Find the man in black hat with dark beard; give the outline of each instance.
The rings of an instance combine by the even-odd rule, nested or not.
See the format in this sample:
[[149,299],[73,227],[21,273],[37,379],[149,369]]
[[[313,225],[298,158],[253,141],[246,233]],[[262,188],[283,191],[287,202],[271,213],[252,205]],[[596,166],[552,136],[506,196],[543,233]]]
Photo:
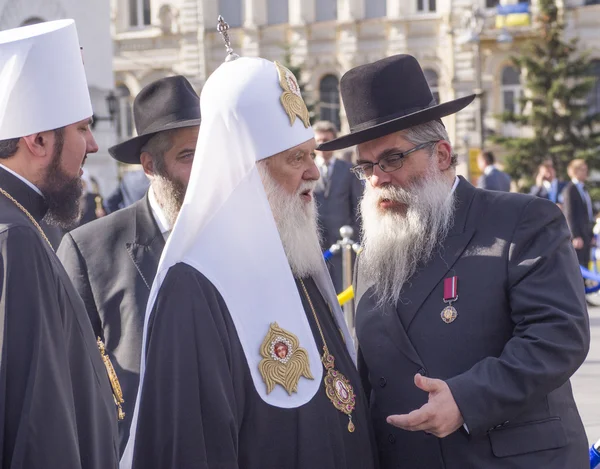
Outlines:
[[199,98],[188,81],[181,75],[158,80],[143,88],[134,101],[134,117],[138,136],[108,149],[110,153],[117,161],[130,164],[141,164],[151,181],[150,188],[146,196],[131,206],[89,223],[65,235],[57,253],[85,303],[95,334],[105,340],[107,352],[113,362],[123,390],[125,418],[120,422],[119,434],[121,452],[126,444],[137,391],[144,316],[150,290],[166,240],[181,207],[189,179],[198,136],[200,120]]
[[324,150],[336,150],[358,144],[358,162],[352,171],[367,184],[361,206],[363,251],[358,260],[356,292],[356,330],[360,346],[359,367],[365,388],[369,394],[381,464],[384,469],[501,468],[587,468],[587,439],[573,398],[569,378],[585,359],[589,345],[589,325],[580,273],[564,217],[554,203],[530,196],[477,189],[455,173],[456,157],[441,119],[469,105],[473,95],[442,104],[436,104],[417,60],[409,55],[398,55],[350,70],[341,80],[341,92],[352,133],[319,146]]

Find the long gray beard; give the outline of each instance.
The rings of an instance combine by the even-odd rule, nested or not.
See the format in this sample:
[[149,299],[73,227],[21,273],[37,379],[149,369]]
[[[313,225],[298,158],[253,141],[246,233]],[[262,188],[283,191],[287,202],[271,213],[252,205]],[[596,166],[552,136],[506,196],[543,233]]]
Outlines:
[[152,181],[152,187],[157,200],[167,220],[172,228],[174,225],[184,200],[185,196],[186,188],[184,184],[178,180],[161,175],[156,175]]
[[[392,185],[376,189],[367,184],[360,208],[363,222],[362,239],[363,252],[360,257],[361,273],[374,288],[378,306],[394,305],[400,300],[403,287],[415,273],[418,267],[430,260],[436,248],[442,245],[453,223],[454,207],[454,194],[450,195],[450,187],[437,168],[407,190]],[[380,209],[377,204],[382,197],[409,205],[405,215]]]
[[315,182],[304,182],[299,189],[296,194],[290,195],[272,178],[264,164],[257,165],[268,200],[275,220],[285,253],[294,276],[298,278],[304,278],[316,275],[321,269],[323,263],[317,219],[317,213],[314,199],[309,203],[304,202],[300,197],[300,193],[308,189],[314,189]]

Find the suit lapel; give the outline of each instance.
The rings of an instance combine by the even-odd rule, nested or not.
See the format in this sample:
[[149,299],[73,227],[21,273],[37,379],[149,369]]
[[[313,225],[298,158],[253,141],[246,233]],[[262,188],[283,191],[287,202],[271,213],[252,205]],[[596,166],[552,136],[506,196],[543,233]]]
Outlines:
[[127,243],[127,250],[138,272],[147,288],[150,289],[154,279],[159,261],[165,244],[163,236],[152,214],[148,198],[148,193],[137,205],[135,215],[135,231],[134,238],[131,243]]
[[443,246],[433,258],[414,275],[407,284],[410,285],[403,292],[396,308],[398,313],[402,317],[402,321],[407,331],[420,308],[431,292],[451,269],[466,247],[474,234],[475,230],[467,227],[467,220],[472,201],[476,190],[465,180],[461,177],[455,193],[456,207],[454,224]]

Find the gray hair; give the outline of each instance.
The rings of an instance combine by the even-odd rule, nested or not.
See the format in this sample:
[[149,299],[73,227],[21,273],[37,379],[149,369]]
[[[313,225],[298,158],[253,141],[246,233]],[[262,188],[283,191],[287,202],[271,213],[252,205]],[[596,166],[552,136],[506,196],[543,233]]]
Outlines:
[[175,135],[179,129],[172,129],[159,132],[154,135],[142,146],[140,154],[146,152],[150,154],[152,158],[155,173],[162,176],[166,176],[165,172],[164,157],[165,153],[171,149],[173,145]]
[[[450,143],[449,137],[446,129],[440,121],[435,120],[400,131],[403,137],[415,145],[418,145],[434,141],[444,140]],[[451,147],[452,151],[451,156],[451,167],[455,167],[458,162],[458,156]]]
[[324,120],[320,120],[322,121],[317,121],[313,126],[313,131],[318,132],[330,132],[333,134],[334,138],[337,137],[337,129],[334,123]]

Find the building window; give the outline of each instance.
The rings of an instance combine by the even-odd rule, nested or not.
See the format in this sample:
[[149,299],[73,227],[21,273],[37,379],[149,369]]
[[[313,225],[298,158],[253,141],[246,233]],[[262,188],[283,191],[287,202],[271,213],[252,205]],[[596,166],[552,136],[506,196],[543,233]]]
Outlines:
[[367,19],[374,18],[379,18],[387,16],[387,0],[369,0],[365,2],[365,16]]
[[434,98],[438,104],[440,103],[438,77],[438,73],[431,69],[424,69],[424,74],[427,82],[431,90],[432,94]]
[[339,82],[338,78],[334,75],[326,75],[321,79],[319,87],[319,110],[320,120],[327,120],[334,123],[339,131],[340,127],[340,105]]
[[337,18],[337,0],[319,0],[315,2],[316,12],[316,21],[335,21]]
[[494,8],[500,3],[499,0],[486,0],[485,3],[486,8]]
[[596,80],[595,84],[588,97],[588,115],[594,115],[600,113],[600,60],[594,60],[591,64],[591,74]]
[[151,17],[150,0],[129,0],[129,10],[130,26],[135,27],[140,27],[147,26],[151,24]]
[[600,4],[600,0],[585,0],[585,5],[593,5]]
[[271,25],[274,24],[283,24],[289,22],[289,0],[267,0],[267,24]]
[[436,0],[417,0],[417,11],[420,12],[435,12],[436,10]]
[[218,0],[218,9],[219,13],[232,28],[242,27],[244,20],[244,0]]
[[521,80],[519,71],[514,66],[506,66],[502,71],[502,108],[503,112],[509,112],[515,114],[519,113],[521,106],[519,100],[522,94]]

